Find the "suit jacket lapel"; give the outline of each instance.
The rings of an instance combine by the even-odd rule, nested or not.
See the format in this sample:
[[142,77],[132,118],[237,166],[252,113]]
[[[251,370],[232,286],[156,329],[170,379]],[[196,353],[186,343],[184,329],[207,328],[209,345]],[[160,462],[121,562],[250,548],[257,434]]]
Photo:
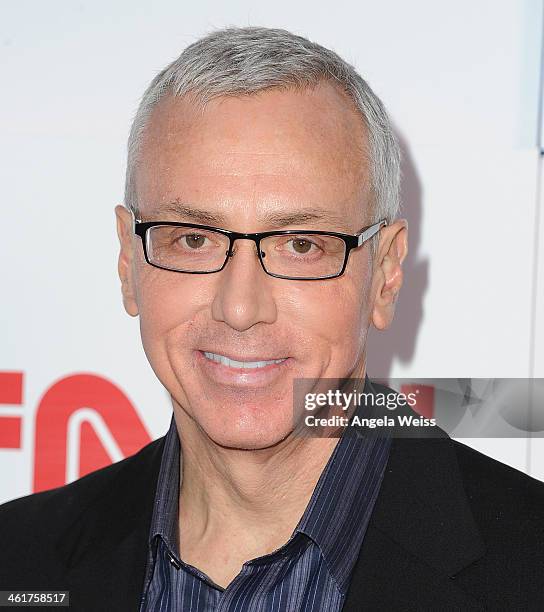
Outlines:
[[354,572],[343,612],[358,612],[368,606],[387,609],[443,609],[445,601],[454,609],[474,610],[481,609],[478,603],[455,585],[453,576],[485,553],[485,546],[472,514],[464,489],[452,441],[447,437],[420,439],[394,439],[381,488]]
[[71,592],[71,605],[78,610],[138,610],[143,586],[148,550],[148,538],[157,481],[164,442],[162,437],[130,460],[106,486],[96,500],[85,508],[73,524],[69,526],[59,541],[58,551],[66,571],[63,578]]

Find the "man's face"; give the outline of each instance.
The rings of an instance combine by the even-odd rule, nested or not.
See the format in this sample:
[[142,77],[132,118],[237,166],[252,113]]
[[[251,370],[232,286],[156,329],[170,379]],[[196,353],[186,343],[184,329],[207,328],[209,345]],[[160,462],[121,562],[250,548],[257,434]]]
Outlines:
[[[334,279],[311,281],[284,280],[266,275],[260,264],[253,241],[238,240],[235,253],[221,272],[199,276],[157,269],[145,263],[140,240],[133,237],[128,274],[135,298],[131,314],[139,313],[144,349],[156,374],[173,398],[175,411],[182,411],[213,441],[223,446],[249,449],[271,447],[293,431],[293,378],[360,376],[364,369],[364,348],[371,307],[368,298],[372,269],[368,244],[352,252],[344,275]],[[153,113],[143,141],[136,182],[141,219],[193,222],[244,232],[302,228],[355,233],[369,223],[369,169],[364,152],[368,140],[361,120],[338,89],[323,83],[313,90],[297,91],[271,90],[244,98],[225,97],[211,102],[201,116],[187,99],[169,97],[162,100]],[[205,352],[247,362],[284,361],[240,369],[208,359]],[[196,212],[178,211],[175,202]]]

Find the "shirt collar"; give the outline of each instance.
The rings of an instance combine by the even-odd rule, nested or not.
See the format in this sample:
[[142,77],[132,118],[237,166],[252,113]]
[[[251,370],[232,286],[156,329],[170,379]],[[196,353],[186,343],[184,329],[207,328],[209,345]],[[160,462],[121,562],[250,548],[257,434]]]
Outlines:
[[157,535],[161,536],[164,540],[171,552],[178,556],[178,526],[180,479],[180,472],[182,457],[179,438],[173,414],[172,416],[169,429],[166,435],[159,473],[149,537],[151,546]]
[[[353,429],[347,426],[322,472],[309,502],[293,534],[303,533],[313,541],[319,548],[327,565],[341,592],[347,593],[352,571],[358,556],[374,504],[383,476],[389,453],[391,439],[377,436],[345,435]],[[162,537],[171,553],[179,562],[178,545],[178,528],[180,477],[182,454],[175,421],[173,415],[166,437],[159,475],[149,538],[150,547],[158,536]],[[364,392],[373,392],[368,376],[365,376]]]
[[[319,479],[313,494],[296,530],[306,534],[318,545],[331,573],[343,594],[347,593],[352,572],[358,556],[383,477],[389,453],[391,441],[389,437],[350,435],[352,430],[349,426],[344,431]],[[365,382],[365,392],[369,390]]]

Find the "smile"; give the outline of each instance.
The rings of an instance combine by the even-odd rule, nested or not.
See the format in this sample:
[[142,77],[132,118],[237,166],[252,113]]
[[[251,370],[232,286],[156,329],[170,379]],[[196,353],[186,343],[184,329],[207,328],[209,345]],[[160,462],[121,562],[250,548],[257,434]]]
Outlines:
[[232,368],[249,369],[254,369],[263,368],[267,366],[278,364],[284,362],[287,358],[269,360],[249,361],[239,361],[231,359],[226,356],[209,352],[203,352],[204,356],[209,360],[213,361]]

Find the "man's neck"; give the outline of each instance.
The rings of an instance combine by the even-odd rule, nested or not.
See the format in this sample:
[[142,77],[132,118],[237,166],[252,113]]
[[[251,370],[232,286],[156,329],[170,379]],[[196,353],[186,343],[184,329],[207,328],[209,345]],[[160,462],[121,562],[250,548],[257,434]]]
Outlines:
[[254,451],[227,449],[211,444],[200,435],[192,435],[191,426],[178,412],[176,419],[182,448],[181,459],[182,472],[179,511],[179,547],[181,559],[205,572],[220,585],[226,585],[240,570],[245,561],[272,552],[288,541],[306,508],[321,474],[339,440],[338,438],[301,438],[286,440],[272,450]]

